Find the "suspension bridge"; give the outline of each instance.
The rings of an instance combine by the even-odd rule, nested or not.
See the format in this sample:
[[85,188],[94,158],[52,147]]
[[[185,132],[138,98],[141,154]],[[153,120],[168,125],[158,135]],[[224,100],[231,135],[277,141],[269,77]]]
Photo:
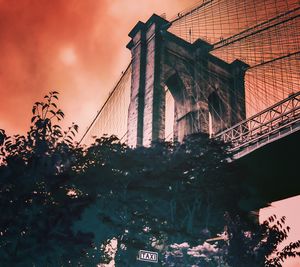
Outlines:
[[149,146],[153,140],[161,139],[182,141],[185,135],[199,132],[206,133],[212,138],[217,138],[232,144],[232,148],[243,155],[276,140],[296,133],[300,128],[300,19],[300,0],[203,0],[194,6],[177,14],[169,19],[154,15],[146,22],[138,22],[129,34],[131,40],[126,47],[131,51],[132,59],[111,92],[108,98],[82,137],[80,143],[89,144],[102,135],[115,135],[130,146]]

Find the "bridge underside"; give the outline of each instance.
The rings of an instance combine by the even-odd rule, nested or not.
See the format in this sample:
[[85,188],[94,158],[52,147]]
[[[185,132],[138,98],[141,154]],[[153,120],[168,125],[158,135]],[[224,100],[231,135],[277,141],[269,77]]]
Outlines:
[[299,164],[300,138],[300,129],[298,131],[284,137],[266,145],[244,156],[233,162],[233,164],[237,164],[247,171],[244,172],[245,177],[243,177],[245,184],[250,189],[253,194],[253,197],[244,201],[243,205],[246,209],[255,207],[256,208],[260,208],[271,202],[294,196],[299,195],[300,191],[300,168]]

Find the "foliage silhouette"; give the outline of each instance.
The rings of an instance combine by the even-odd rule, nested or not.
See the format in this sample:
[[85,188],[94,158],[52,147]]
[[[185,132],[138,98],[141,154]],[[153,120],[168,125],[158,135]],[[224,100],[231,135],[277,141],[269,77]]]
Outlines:
[[167,245],[184,240],[194,243],[204,240],[222,229],[224,224],[223,215],[226,210],[243,212],[238,208],[238,200],[247,194],[238,186],[238,177],[226,160],[227,155],[223,155],[223,147],[201,135],[195,135],[185,140],[184,144],[156,143],[150,148],[129,149],[112,137],[98,139],[94,145],[87,149],[84,161],[79,163],[78,168],[85,167],[85,171],[79,175],[77,185],[82,191],[97,195],[98,216],[111,232],[110,238],[116,237],[119,241],[118,246],[118,254],[116,260],[122,266],[133,266],[138,249],[154,249],[163,250]]
[[64,115],[55,103],[58,98],[58,92],[51,92],[44,98],[46,102],[35,102],[33,109],[32,125],[26,136],[17,135],[13,137],[7,136],[4,130],[1,130],[0,139],[1,164],[0,171],[0,203],[2,215],[0,222],[0,258],[1,266],[47,266],[51,264],[55,266],[70,264],[80,261],[83,251],[92,245],[92,234],[72,231],[73,222],[80,217],[81,212],[91,201],[90,196],[82,195],[75,198],[67,194],[72,187],[71,183],[70,168],[76,154],[76,149],[72,142],[73,137],[78,128],[74,123],[65,133],[54,122],[62,119]]
[[[280,228],[274,230],[269,224],[258,225],[240,205],[249,195],[248,189],[243,183],[243,171],[235,165],[230,164],[230,157],[224,144],[211,140],[204,134],[191,135],[181,143],[157,142],[148,148],[142,147],[134,149],[128,147],[115,136],[104,136],[95,140],[95,143],[88,147],[79,146],[74,140],[78,127],[74,123],[65,131],[56,123],[64,118],[64,113],[57,107],[58,93],[54,91],[45,96],[44,102],[38,102],[34,104],[30,130],[26,136],[7,136],[4,130],[0,130],[0,204],[3,216],[0,221],[0,260],[2,266],[95,266],[100,262],[109,262],[113,256],[117,266],[140,266],[136,260],[137,250],[146,249],[159,251],[160,265],[189,266],[179,262],[177,257],[170,257],[172,244],[186,242],[192,247],[201,244],[223,231],[226,224],[229,242],[218,247],[220,253],[213,264],[223,263],[229,266],[243,266],[236,263],[240,252],[235,248],[252,249],[254,244],[265,239],[266,233],[271,235],[256,262],[260,264],[277,264],[289,256],[297,256],[295,249],[299,247],[299,243],[294,243],[278,254],[277,260],[270,261],[265,257],[274,251],[286,229]],[[255,241],[247,242],[234,232],[243,233],[248,231],[256,237]],[[115,256],[107,249],[112,239],[116,240],[117,251]],[[186,256],[187,261],[195,261]],[[211,259],[217,255],[211,255]]]
[[269,267],[282,267],[283,262],[289,257],[295,257],[300,256],[299,247],[300,249],[300,241],[292,242],[280,251],[277,250],[278,245],[287,238],[290,228],[284,226],[285,222],[285,217],[277,219],[275,214],[261,224],[250,225],[245,221],[241,219],[238,215],[231,217],[229,213],[225,213],[225,218],[226,226],[225,231],[216,238],[195,247],[191,247],[188,243],[176,244],[170,246],[166,254],[166,260],[167,266],[197,266],[206,267],[215,266],[224,267],[241,267],[258,267],[262,266]]
[[256,227],[249,232],[249,227],[246,222],[242,220],[237,216],[233,218],[230,218],[229,214],[226,214],[226,219],[228,242],[225,249],[227,252],[225,257],[230,266],[234,267],[243,266],[247,267],[260,266],[273,267],[271,266],[281,267],[286,258],[300,256],[300,252],[296,250],[300,249],[300,241],[292,242],[288,245],[284,247],[282,251],[277,251],[277,247],[286,239],[287,239],[290,228],[284,226],[286,218],[284,216],[277,219],[276,215],[271,216],[261,224],[254,225]]

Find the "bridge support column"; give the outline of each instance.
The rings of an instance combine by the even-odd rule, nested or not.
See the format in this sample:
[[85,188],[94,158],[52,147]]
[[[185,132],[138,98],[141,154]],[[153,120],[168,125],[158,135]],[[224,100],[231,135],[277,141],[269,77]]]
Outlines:
[[128,119],[128,135],[127,139],[129,146],[150,146],[152,141],[165,139],[165,88],[168,88],[175,102],[174,118],[166,118],[170,120],[174,120],[173,137],[179,141],[189,134],[198,133],[215,134],[229,127],[245,118],[244,74],[246,65],[242,62],[236,61],[229,63],[222,60],[210,53],[213,46],[200,39],[191,44],[167,31],[169,24],[166,20],[156,15],[152,15],[146,23],[138,22],[129,34],[131,40],[127,46],[132,52],[132,73],[131,96]]
[[128,145],[134,147],[142,145],[143,135],[143,127],[144,105],[145,79],[144,80],[146,63],[145,62],[146,58],[146,44],[144,27],[144,23],[139,22],[135,27],[128,35],[133,39],[127,46],[127,48],[131,49],[132,57],[132,65],[131,88],[130,102],[128,114],[127,141]]
[[161,39],[160,30],[161,26],[169,22],[154,14],[146,23],[138,22],[129,34],[132,39],[126,47],[131,50],[132,56],[132,74],[131,97],[131,101],[129,109],[128,132],[128,144],[131,146],[149,146],[153,140],[164,139],[164,127],[163,127],[165,116],[164,108],[165,110],[164,88],[160,82],[160,65]]

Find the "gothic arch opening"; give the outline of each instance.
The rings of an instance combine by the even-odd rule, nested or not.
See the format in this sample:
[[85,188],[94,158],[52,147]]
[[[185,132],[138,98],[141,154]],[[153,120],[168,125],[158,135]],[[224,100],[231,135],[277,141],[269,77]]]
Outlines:
[[166,85],[165,88],[165,137],[163,138],[167,141],[175,140],[174,139],[174,135],[175,115],[175,101],[170,91]]
[[170,140],[171,139],[181,141],[185,135],[190,133],[190,126],[187,122],[186,116],[188,112],[188,108],[186,92],[184,85],[182,81],[177,73],[175,73],[166,80],[165,85],[166,90],[165,91],[165,140]]
[[225,105],[218,93],[215,91],[210,94],[208,98],[209,116],[209,133],[210,137],[224,129],[225,125],[223,119],[225,116],[226,108],[225,110]]

